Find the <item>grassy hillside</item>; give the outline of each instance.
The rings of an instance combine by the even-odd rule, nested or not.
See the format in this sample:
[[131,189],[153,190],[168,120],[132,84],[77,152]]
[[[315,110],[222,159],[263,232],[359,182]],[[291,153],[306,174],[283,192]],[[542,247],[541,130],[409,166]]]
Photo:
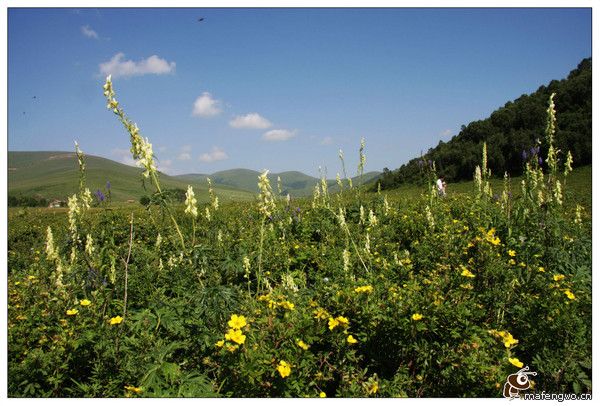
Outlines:
[[[181,180],[191,180],[204,182],[206,177],[210,177],[213,184],[225,187],[229,187],[254,193],[258,193],[257,179],[261,172],[245,169],[233,169],[216,172],[211,175],[197,174],[191,174],[179,175],[174,178]],[[269,173],[268,177],[271,183],[273,190],[277,193],[277,178],[281,178],[282,195],[290,194],[295,197],[310,196],[313,192],[315,186],[319,181],[319,179],[297,171],[287,171],[279,173]],[[368,172],[363,175],[363,183],[366,183],[379,176],[380,172]],[[339,190],[336,181],[329,179],[328,185],[333,193]],[[359,182],[359,179],[355,177],[351,179],[356,186]]]
[[[51,151],[28,152],[8,151],[8,194],[13,195],[23,195],[44,197],[48,199],[64,199],[77,191],[79,175],[76,154],[71,152]],[[93,192],[99,189],[105,191],[107,180],[111,185],[111,193],[114,201],[125,201],[129,199],[138,200],[141,196],[154,192],[151,183],[146,182],[147,192],[143,187],[141,177],[141,169],[118,163],[108,159],[94,156],[86,156],[86,185]],[[202,178],[197,181],[176,178],[160,173],[159,178],[163,189],[178,188],[186,189],[189,183],[194,187],[199,202],[208,201],[207,182]],[[223,201],[253,199],[253,194],[246,192],[226,187],[214,186],[215,192]]]
[[[579,204],[583,206],[591,215],[592,205],[592,165],[587,165],[575,169],[567,178],[565,189],[566,204],[572,206]],[[404,184],[395,189],[382,191],[391,198],[415,198],[421,194],[427,192],[425,187],[419,186],[412,184]],[[473,181],[460,181],[462,182],[449,183],[447,187],[448,195],[472,193],[474,189]],[[521,195],[521,177],[515,177],[510,180],[511,193],[517,197]],[[490,183],[494,194],[501,194],[503,189],[503,179],[491,178]]]

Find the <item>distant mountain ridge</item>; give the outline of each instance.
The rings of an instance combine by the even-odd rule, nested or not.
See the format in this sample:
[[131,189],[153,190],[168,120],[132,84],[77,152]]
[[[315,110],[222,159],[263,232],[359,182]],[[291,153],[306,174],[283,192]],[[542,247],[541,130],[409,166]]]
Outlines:
[[[239,168],[216,172],[210,175],[200,174],[187,174],[174,176],[176,179],[185,180],[196,180],[196,181],[210,177],[212,183],[216,185],[233,187],[235,189],[258,193],[257,181],[261,172]],[[310,176],[298,171],[286,171],[278,173],[269,173],[268,178],[274,191],[278,192],[277,179],[281,178],[281,194],[295,196],[308,196],[312,194],[315,186],[320,182],[319,178]],[[363,183],[368,183],[379,176],[381,172],[373,171],[363,174]],[[338,191],[338,186],[335,180],[328,179],[327,182],[333,192]],[[358,176],[351,179],[353,184],[357,185],[359,181]]]
[[[8,151],[8,194],[13,195],[43,197],[50,200],[54,199],[63,200],[77,192],[79,179],[78,163],[74,152],[58,151]],[[188,184],[193,186],[199,203],[208,200],[208,184],[205,178],[210,177],[216,194],[223,200],[253,200],[258,192],[257,180],[261,172],[245,169],[232,169],[208,174],[189,174],[170,176],[159,172],[159,178],[163,189],[186,189]],[[145,191],[141,179],[141,169],[120,163],[106,158],[86,154],[86,185],[93,193],[98,190],[107,193],[107,182],[110,182],[111,198],[116,201],[139,200],[142,196],[151,194],[154,189],[147,180]],[[274,192],[277,193],[277,177],[281,178],[282,195],[289,194],[293,197],[311,196],[315,185],[321,180],[297,171],[288,171],[279,173],[273,173],[268,176]],[[363,182],[366,183],[378,176],[379,172],[364,173]],[[336,180],[327,180],[332,192],[337,190]],[[353,179],[354,184],[358,183],[358,179]]]
[[[66,200],[67,197],[77,192],[79,181],[79,170],[76,156],[74,152],[57,151],[8,151],[8,195],[15,195],[41,197],[48,199]],[[144,188],[141,177],[141,169],[123,164],[106,158],[86,154],[86,185],[92,193],[98,190],[108,193],[107,182],[110,183],[111,198],[115,201],[139,200],[142,196],[150,194],[155,190],[147,179]],[[188,183],[194,187],[198,201],[208,201],[207,182],[187,182],[159,172],[159,178],[162,189],[187,188]],[[224,200],[246,200],[254,198],[251,193],[226,187],[215,186],[215,192]]]

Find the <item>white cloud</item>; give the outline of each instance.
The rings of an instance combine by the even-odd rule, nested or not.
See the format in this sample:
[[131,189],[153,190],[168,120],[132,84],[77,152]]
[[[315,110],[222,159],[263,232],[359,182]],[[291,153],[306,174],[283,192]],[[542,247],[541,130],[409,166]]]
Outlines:
[[220,148],[216,146],[212,148],[211,152],[202,154],[199,158],[200,161],[208,163],[224,160],[228,158],[227,154]]
[[178,157],[179,160],[190,160],[191,158],[191,151],[192,149],[190,145],[185,145],[181,147],[180,151],[181,151]]
[[450,129],[446,129],[444,130],[439,134],[442,136],[448,136],[452,134],[452,130]]
[[323,138],[320,143],[322,145],[332,145],[333,143],[333,138],[329,136],[327,136]]
[[205,92],[195,100],[192,113],[193,116],[210,117],[217,115],[222,112],[221,106],[221,102],[213,98],[209,92]]
[[120,163],[131,166],[137,166],[135,161],[132,157],[130,150],[124,149],[116,148],[111,150],[112,157],[113,156],[115,156]]
[[271,127],[272,123],[268,120],[257,113],[251,113],[241,116],[237,116],[229,122],[229,125],[234,128],[240,129],[244,128],[255,129],[265,129]]
[[101,74],[106,75],[110,74],[114,77],[122,77],[137,76],[149,74],[157,74],[155,75],[174,73],[176,64],[173,62],[169,62],[155,55],[153,55],[145,59],[135,62],[131,60],[124,60],[125,55],[122,53],[118,53],[112,57],[110,61],[104,62],[99,65]]
[[293,131],[281,129],[274,129],[276,130],[271,130],[263,134],[262,139],[265,141],[284,141],[288,140],[292,138],[296,135],[296,130]]
[[83,35],[89,38],[90,38],[98,39],[98,34],[88,25],[86,25],[81,27],[81,31]]
[[172,160],[168,159],[164,160],[158,160],[156,161],[157,169],[160,171],[165,172],[169,170],[170,170],[172,164]]

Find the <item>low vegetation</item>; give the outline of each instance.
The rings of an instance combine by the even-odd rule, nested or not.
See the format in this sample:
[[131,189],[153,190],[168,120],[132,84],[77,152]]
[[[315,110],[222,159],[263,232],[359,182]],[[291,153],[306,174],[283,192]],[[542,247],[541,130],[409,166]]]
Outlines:
[[[591,213],[579,204],[569,204],[569,158],[559,167],[553,143],[555,118],[552,99],[547,113],[545,172],[534,158],[526,162],[518,199],[507,180],[498,189],[491,183],[485,147],[470,191],[439,198],[434,188],[435,170],[430,166],[427,185],[417,197],[372,193],[340,179],[341,193],[331,194],[325,180],[314,190],[313,199],[278,199],[265,172],[258,177],[259,194],[253,203],[222,203],[211,187],[205,203],[199,204],[192,186],[187,189],[183,205],[173,205],[163,199],[150,145],[119,106],[109,78],[104,88],[108,103],[131,137],[133,152],[158,197],[144,208],[113,208],[110,203],[92,209],[90,192],[85,185],[85,156],[76,152],[81,174],[78,193],[68,198],[68,210],[11,210],[9,219],[8,284],[8,394],[18,397],[501,397],[507,376],[526,366],[535,373],[533,391],[591,393]],[[364,143],[360,151],[359,175],[364,163]]]

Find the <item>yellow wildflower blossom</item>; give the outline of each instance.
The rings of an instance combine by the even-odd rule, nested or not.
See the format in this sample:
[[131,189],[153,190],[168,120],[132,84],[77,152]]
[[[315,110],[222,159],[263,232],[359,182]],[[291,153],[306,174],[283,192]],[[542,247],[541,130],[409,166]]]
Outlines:
[[291,371],[291,366],[285,361],[281,360],[276,368],[282,378],[285,378],[290,375]]
[[138,394],[144,391],[143,390],[141,387],[136,387],[129,385],[124,387],[127,390],[135,393]]
[[301,340],[298,340],[297,343],[298,346],[304,350],[308,350],[310,346]]
[[554,282],[555,281],[560,281],[564,279],[565,277],[564,275],[560,274],[557,274],[553,275]]
[[233,345],[229,343],[226,344],[226,348],[229,352],[233,352],[232,353],[240,347],[237,345]]
[[78,310],[76,309],[68,309],[66,312],[67,315],[72,316],[76,315],[78,312]]
[[245,326],[246,326],[246,320],[244,316],[239,316],[235,314],[233,314],[228,322],[228,325],[233,329],[240,329]]
[[545,268],[540,266],[539,268],[538,266],[538,272],[545,272]]
[[123,320],[124,319],[120,316],[117,316],[110,319],[110,324],[112,325],[116,324],[120,324]]
[[516,256],[516,252],[513,250],[508,250],[508,255],[512,257],[515,257]]
[[79,304],[82,306],[86,307],[87,306],[91,305],[91,301],[87,299],[82,299]]
[[330,317],[329,313],[324,309],[322,308],[318,308],[313,312],[314,316],[314,318],[319,319],[326,319]]
[[476,276],[465,267],[461,265],[462,273],[461,271],[461,276],[472,278],[473,278]]
[[517,358],[508,358],[508,359],[510,363],[518,368],[522,368],[524,364]]
[[373,291],[373,287],[371,285],[367,285],[365,286],[361,286],[354,289],[355,292],[358,293],[370,293]]
[[565,295],[571,300],[575,300],[576,298],[574,294],[572,293],[570,289],[565,289],[567,290],[564,290]]
[[411,320],[417,321],[421,320],[423,317],[423,315],[419,313],[414,313],[416,314],[413,314],[411,318],[413,319]]
[[289,310],[294,310],[295,306],[294,304],[288,301],[281,301],[283,302],[279,302],[278,305],[283,308]]
[[340,324],[336,319],[330,317],[328,322],[328,326],[330,330],[332,330]]
[[225,334],[225,339],[232,341],[238,344],[244,344],[246,337],[239,329],[230,329],[228,333]]
[[326,398],[326,393],[321,391],[319,395],[320,398]]
[[215,342],[215,346],[219,348],[222,348],[223,347],[225,343],[224,340],[219,340],[219,342],[218,340],[216,344]]
[[351,335],[350,334],[347,338],[348,345],[349,344],[356,344],[358,341]]
[[338,316],[336,319],[339,323],[343,327],[347,326],[349,324],[349,320],[346,317],[342,316]]

